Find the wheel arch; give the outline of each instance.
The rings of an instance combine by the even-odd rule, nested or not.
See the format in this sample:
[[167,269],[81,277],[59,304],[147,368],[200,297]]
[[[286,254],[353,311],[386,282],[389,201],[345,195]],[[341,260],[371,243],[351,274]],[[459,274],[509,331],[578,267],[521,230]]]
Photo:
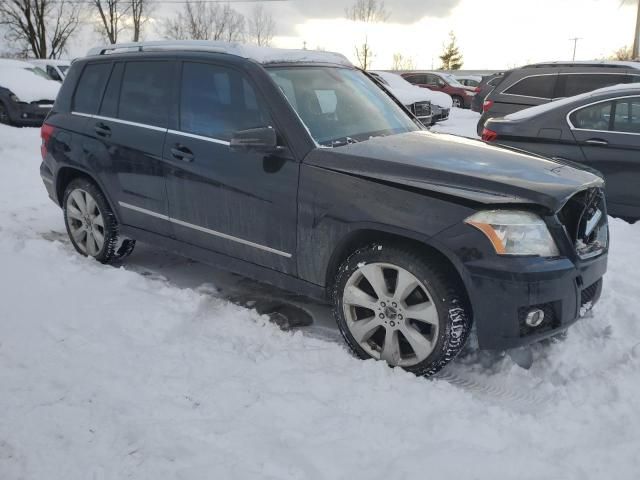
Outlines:
[[325,287],[328,295],[332,290],[338,269],[342,262],[357,249],[373,243],[378,243],[403,246],[411,248],[427,258],[436,258],[439,263],[446,268],[447,273],[451,273],[459,284],[470,312],[473,319],[472,306],[468,289],[469,285],[465,278],[460,264],[453,254],[440,245],[426,238],[411,232],[399,232],[386,230],[378,228],[361,228],[350,232],[341,238],[334,249],[327,265],[325,276]]
[[80,168],[69,166],[62,166],[56,171],[55,190],[56,200],[59,206],[63,207],[64,193],[68,185],[75,179],[80,178],[84,178],[93,183],[99,188],[109,205],[117,220],[120,221],[117,209],[115,209],[113,203],[102,184],[91,174],[85,170]]

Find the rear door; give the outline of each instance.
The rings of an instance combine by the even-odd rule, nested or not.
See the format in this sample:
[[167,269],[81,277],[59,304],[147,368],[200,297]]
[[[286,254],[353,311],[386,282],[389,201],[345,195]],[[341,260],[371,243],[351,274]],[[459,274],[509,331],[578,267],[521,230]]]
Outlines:
[[606,188],[610,211],[623,216],[640,215],[640,194],[638,188],[640,184],[640,97],[628,97],[615,100],[610,100],[583,107],[571,113],[569,117],[574,137],[582,149],[587,164],[603,173],[606,180]]
[[166,170],[162,158],[162,150],[167,128],[175,66],[173,62],[166,60],[138,60],[115,63],[98,113],[91,118],[87,127],[96,142],[94,153],[99,160],[97,167],[101,175],[109,184],[115,206],[119,210],[122,223],[153,232],[168,235],[172,231],[167,220],[168,208],[165,181]]
[[276,127],[266,104],[258,89],[243,71],[224,65],[193,60],[181,62],[180,106],[176,124],[169,130],[164,147],[164,157],[170,169],[167,181],[169,201],[169,214],[176,238],[187,243],[288,273],[295,273],[296,228],[297,224],[297,196],[299,165],[283,142],[279,152],[270,154],[231,150],[229,142],[234,131],[267,126]]

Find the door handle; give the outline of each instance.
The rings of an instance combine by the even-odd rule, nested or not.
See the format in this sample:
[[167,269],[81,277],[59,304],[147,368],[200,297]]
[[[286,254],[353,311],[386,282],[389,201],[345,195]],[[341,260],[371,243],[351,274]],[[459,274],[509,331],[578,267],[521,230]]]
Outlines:
[[104,123],[100,122],[95,125],[94,129],[97,135],[105,137],[110,137],[111,135],[111,129],[106,125]]
[[601,139],[589,139],[585,141],[586,144],[600,146],[607,146],[610,144],[606,141]]
[[180,144],[175,144],[171,149],[172,156],[177,159],[187,162],[190,162],[194,160],[194,154],[186,147]]

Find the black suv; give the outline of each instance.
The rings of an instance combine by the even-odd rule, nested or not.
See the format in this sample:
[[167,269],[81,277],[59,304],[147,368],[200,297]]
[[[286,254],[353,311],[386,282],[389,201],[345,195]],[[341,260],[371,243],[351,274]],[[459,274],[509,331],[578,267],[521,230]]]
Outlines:
[[488,118],[502,117],[520,110],[550,102],[561,98],[570,97],[611,85],[640,82],[640,62],[594,61],[596,62],[557,62],[533,64],[509,71],[505,73],[501,82],[488,95],[484,101],[481,117],[477,126],[478,135],[480,135]]
[[137,239],[309,296],[331,299],[339,328],[348,344],[359,357],[381,359],[421,375],[435,373],[461,350],[474,321],[481,348],[502,349],[522,345],[561,332],[577,319],[582,306],[597,301],[607,261],[607,219],[600,178],[584,170],[462,138],[429,133],[394,98],[340,55],[320,52],[259,49],[214,42],[148,43],[101,48],[74,62],[42,130],[42,179],[51,199],[62,207],[67,230],[76,251],[105,263],[119,260],[131,253]]

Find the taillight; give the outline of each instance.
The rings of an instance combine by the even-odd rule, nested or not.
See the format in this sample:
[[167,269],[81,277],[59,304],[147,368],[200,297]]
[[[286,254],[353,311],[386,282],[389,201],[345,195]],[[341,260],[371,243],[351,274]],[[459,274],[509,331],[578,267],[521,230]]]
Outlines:
[[484,128],[482,134],[482,139],[483,141],[492,142],[496,140],[497,140],[498,134],[494,131]]
[[41,153],[43,160],[45,159],[47,152],[48,143],[54,131],[54,127],[48,124],[44,123],[41,128],[40,132],[42,141],[41,144]]
[[483,103],[483,113],[484,113],[490,110],[494,103],[494,101],[490,100],[485,100]]

